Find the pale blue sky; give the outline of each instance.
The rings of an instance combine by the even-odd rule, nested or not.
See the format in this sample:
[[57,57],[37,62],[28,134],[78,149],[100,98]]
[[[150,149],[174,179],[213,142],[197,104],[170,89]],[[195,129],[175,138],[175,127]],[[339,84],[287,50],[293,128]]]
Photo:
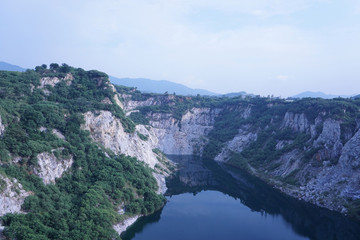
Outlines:
[[157,80],[164,79],[184,84],[194,88],[202,88],[221,93],[241,91],[264,95],[272,94],[285,97],[307,90],[338,94],[360,94],[360,0],[249,0],[243,1],[195,0],[191,1],[165,0],[80,0],[76,1],[64,0],[2,0],[0,11],[0,60],[30,68],[43,63],[65,63],[86,69],[97,69],[118,77],[143,77]]

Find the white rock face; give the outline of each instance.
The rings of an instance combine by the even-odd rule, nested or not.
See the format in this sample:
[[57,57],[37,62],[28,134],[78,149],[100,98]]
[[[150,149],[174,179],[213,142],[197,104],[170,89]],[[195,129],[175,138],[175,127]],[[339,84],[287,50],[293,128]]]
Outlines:
[[113,226],[113,228],[119,235],[123,232],[127,230],[126,229],[136,221],[140,216],[135,216],[130,218],[129,218],[120,223]]
[[287,127],[288,127],[298,132],[306,132],[309,130],[310,126],[308,121],[304,113],[299,114],[297,113],[295,114],[291,112],[286,112],[283,123],[282,128]]
[[65,140],[65,136],[58,130],[57,129],[53,129],[52,132],[54,135],[63,140]]
[[0,115],[0,136],[4,133],[5,129],[5,127],[2,123],[2,120]]
[[16,179],[12,179],[12,180],[7,177],[0,174],[0,180],[1,184],[0,193],[0,216],[2,216],[8,213],[17,213],[21,212],[21,206],[24,202],[25,198],[30,195],[30,193],[24,190],[22,186]]
[[242,128],[238,130],[238,134],[230,141],[226,143],[225,147],[222,149],[221,153],[216,156],[214,160],[217,161],[222,162],[227,161],[231,154],[231,152],[235,152],[239,153],[242,152],[245,147],[249,146],[249,144],[257,139],[257,133],[252,133],[254,132],[249,131],[251,125],[247,125],[242,127]]
[[120,108],[124,109],[124,107],[122,103],[119,99],[119,95],[116,90],[115,86],[109,82],[108,83],[108,84],[111,90],[115,93],[114,98],[115,102]]
[[[88,112],[84,114],[85,124],[81,127],[84,129],[90,131],[92,139],[117,154],[125,154],[136,158],[146,163],[153,169],[158,160],[152,150],[157,147],[157,139],[152,131],[147,130],[143,125],[137,125],[135,133],[126,133],[120,120],[113,116],[111,112],[107,111],[100,111],[97,113]],[[138,132],[148,137],[148,140],[142,140],[137,133]]]
[[323,124],[323,129],[320,135],[316,141],[315,140],[315,145],[323,145],[325,144],[332,145],[336,142],[340,140],[341,131],[340,128],[340,122],[332,119],[326,119]]
[[279,159],[274,162],[274,164],[279,164],[279,167],[274,170],[273,174],[277,176],[285,177],[292,173],[294,171],[298,169],[301,164],[301,160],[302,154],[299,150],[295,149],[291,151],[282,155]]
[[[125,111],[129,111],[133,110],[138,107],[147,106],[156,105],[155,99],[151,97],[144,101],[135,101],[129,100],[125,102],[124,109]],[[127,98],[127,95],[123,95],[123,97]]]
[[171,105],[175,103],[165,103],[172,100],[176,97],[172,95],[164,96],[157,98],[151,97],[143,101],[137,101],[131,100],[132,96],[130,95],[124,94],[120,96],[124,99],[124,101],[123,108],[126,112],[131,111],[138,107],[148,106],[159,105],[167,104]]
[[165,176],[161,174],[153,173],[153,175],[157,182],[158,187],[157,194],[165,194],[165,193],[167,190]]
[[66,170],[67,170],[72,166],[73,162],[73,158],[72,156],[68,159],[57,159],[56,156],[52,153],[45,152],[37,155],[38,163],[38,167],[34,168],[34,173],[42,179],[45,185],[46,184],[55,183],[56,178],[60,178]]
[[219,114],[220,110],[219,109],[201,108],[194,108],[182,116],[181,120],[179,121],[171,116],[171,114],[155,113],[151,114],[150,119],[150,124],[152,125],[155,135],[158,139],[158,143],[157,147],[166,154],[183,155],[191,155],[195,153],[197,154],[201,153],[203,148],[207,141],[206,137],[213,128],[215,117]]
[[326,119],[323,124],[323,129],[319,137],[314,141],[313,146],[316,147],[322,147],[323,149],[318,152],[318,156],[317,157],[322,160],[323,159],[332,159],[339,158],[340,155],[343,147],[343,145],[340,138],[341,137],[341,133],[340,122],[336,120],[330,119]]
[[56,84],[62,81],[65,81],[67,86],[69,86],[71,85],[74,78],[71,73],[67,73],[65,77],[64,78],[50,77],[44,77],[40,79],[40,86],[37,87],[41,89],[42,89],[47,85],[54,87]]

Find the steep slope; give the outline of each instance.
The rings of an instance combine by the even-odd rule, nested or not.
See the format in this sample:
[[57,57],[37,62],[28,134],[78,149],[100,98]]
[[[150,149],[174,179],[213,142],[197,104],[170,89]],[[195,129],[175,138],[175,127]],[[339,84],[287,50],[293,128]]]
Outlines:
[[[0,166],[2,190],[0,194],[2,201],[2,223],[5,227],[4,234],[9,239],[120,239],[115,226],[126,219],[143,214],[149,214],[163,206],[165,198],[157,194],[164,191],[164,175],[168,174],[170,165],[160,152],[155,151],[146,139],[144,127],[137,126],[124,114],[118,97],[106,74],[96,71],[86,71],[66,65],[51,64],[49,70],[45,64],[23,73],[0,71]],[[107,138],[110,133],[106,126],[113,124],[113,132],[117,136],[110,140],[112,145],[107,145]]]

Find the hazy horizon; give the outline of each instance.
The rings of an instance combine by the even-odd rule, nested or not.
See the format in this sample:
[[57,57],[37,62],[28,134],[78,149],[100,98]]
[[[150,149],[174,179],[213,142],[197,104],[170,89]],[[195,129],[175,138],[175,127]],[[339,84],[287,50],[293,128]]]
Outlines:
[[146,78],[157,80],[166,80],[182,84],[192,88],[198,88],[220,93],[237,92],[244,91],[255,94],[287,97],[306,91],[320,91],[328,94],[343,95],[359,94],[360,58],[360,2],[355,0],[336,1],[328,0],[295,0],[290,2],[285,0],[221,1],[213,0],[177,1],[127,1],[107,0],[103,1],[87,0],[74,1],[62,0],[47,1],[41,0],[30,1],[20,0],[16,1],[4,0],[0,12],[3,23],[0,28],[3,34],[0,40],[1,61],[27,68],[32,68],[43,63],[48,64],[53,62],[64,63],[86,69],[97,69],[115,77]]

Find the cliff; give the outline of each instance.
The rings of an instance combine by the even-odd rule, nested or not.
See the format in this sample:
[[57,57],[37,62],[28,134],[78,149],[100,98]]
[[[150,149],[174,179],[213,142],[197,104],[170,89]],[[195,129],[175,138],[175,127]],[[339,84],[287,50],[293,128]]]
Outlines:
[[30,192],[24,190],[22,185],[15,179],[11,179],[1,174],[0,175],[0,216],[2,216],[8,213],[17,213],[21,212],[21,207],[24,202],[25,198],[31,194]]
[[181,112],[181,117],[174,117],[179,114],[175,104],[182,104],[181,97],[161,95],[143,96],[140,101],[134,100],[134,92],[122,96],[124,107],[130,117],[135,112],[143,114],[158,140],[157,147],[167,154],[185,155],[194,154],[212,158],[216,161],[245,169],[249,172],[265,180],[285,193],[302,200],[310,202],[320,206],[345,213],[351,210],[353,204],[360,199],[360,189],[358,183],[360,178],[359,155],[359,107],[353,101],[350,106],[345,100],[301,100],[291,103],[279,100],[272,101],[268,99],[228,100],[223,100],[222,104],[216,104],[212,107],[201,107],[188,104],[188,110]]
[[71,168],[71,167],[73,163],[73,157],[71,156],[66,157],[68,158],[58,158],[54,155],[54,151],[50,152],[52,153],[44,152],[37,155],[37,162],[38,166],[34,168],[34,173],[38,176],[43,180],[44,184],[55,183],[55,180],[63,175],[64,172]]
[[[287,111],[278,131],[289,128],[296,133],[306,133],[310,138],[298,147],[290,147],[294,144],[294,140],[286,140],[278,139],[275,143],[275,150],[277,156],[270,160],[262,164],[254,164],[248,162],[246,168],[254,174],[268,181],[284,192],[295,197],[327,208],[345,213],[350,202],[359,199],[360,188],[357,184],[360,178],[358,149],[359,143],[359,131],[357,126],[355,135],[346,130],[341,130],[341,121],[330,118],[325,114],[316,118],[313,124],[310,124],[305,114],[295,114]],[[240,145],[249,144],[257,139],[248,136],[255,136],[256,133],[243,132],[240,128],[240,134],[226,144],[221,153],[214,160],[221,161],[229,161],[232,156],[223,154],[224,150],[228,152],[229,148],[233,153],[241,153],[244,148],[238,148],[234,147],[234,142]]]
[[[165,176],[169,175],[173,166],[157,148],[159,140],[151,127],[135,124],[124,114],[123,105],[115,88],[111,85],[106,74],[94,70],[88,71],[66,65],[51,64],[49,69],[46,65],[37,66],[34,70],[29,70],[23,73],[0,71],[0,171],[1,203],[0,216],[4,216],[3,225],[5,237],[9,239],[24,239],[30,236],[34,239],[115,239],[119,237],[114,228],[127,217],[150,214],[163,206],[165,200],[162,194],[166,191]],[[121,205],[123,212],[116,211]]]
[[[175,169],[163,153],[170,155],[194,155],[244,169],[291,196],[311,203],[358,217],[360,197],[360,100],[336,99],[332,100],[302,99],[290,103],[281,99],[243,97],[229,98],[211,97],[143,94],[133,89],[111,85],[106,74],[94,70],[86,71],[52,63],[49,70],[44,64],[24,73],[0,72],[0,88],[7,91],[0,91],[0,152],[3,208],[2,215],[13,211],[20,214],[6,215],[5,233],[14,238],[31,235],[35,238],[54,238],[83,239],[91,237],[109,239],[116,238],[121,231],[138,216],[152,213],[163,206],[165,200],[162,195],[166,190],[165,178]],[[179,176],[185,182],[193,176],[206,179],[208,173],[195,168],[190,172]],[[38,224],[35,230],[33,222]]]
[[179,121],[170,115],[172,114],[154,113],[150,113],[148,116],[150,123],[158,140],[157,147],[166,154],[175,155],[185,155],[200,154],[207,141],[206,137],[213,127],[215,117],[219,114],[219,109],[201,108],[192,108],[183,115]]

